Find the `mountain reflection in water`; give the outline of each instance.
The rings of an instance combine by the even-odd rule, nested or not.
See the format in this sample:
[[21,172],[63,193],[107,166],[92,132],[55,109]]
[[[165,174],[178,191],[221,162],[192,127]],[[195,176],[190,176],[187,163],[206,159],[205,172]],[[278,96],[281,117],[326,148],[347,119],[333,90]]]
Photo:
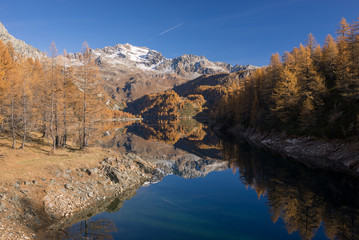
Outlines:
[[[217,138],[206,126],[192,119],[182,119],[172,122],[168,121],[148,124],[142,123],[132,123],[128,126],[124,126],[112,132],[110,140],[101,142],[103,147],[116,148],[120,151],[130,151],[138,155],[144,160],[152,162],[160,169],[153,182],[159,181],[168,175],[176,175],[188,179],[192,178],[205,177],[209,172],[222,171],[231,168],[234,174],[238,170],[240,183],[255,190],[259,199],[264,197],[272,222],[284,225],[290,239],[299,233],[301,239],[359,239],[359,181],[358,177],[330,170],[312,169],[301,163],[271,155],[253,148],[245,144]],[[114,235],[110,232],[116,232],[116,226],[110,218],[101,219],[101,214],[96,217],[87,219],[65,229],[66,235],[62,234],[60,239],[72,239],[79,236],[100,239],[111,239]],[[123,199],[118,199],[108,205],[106,212],[118,211],[122,207]]]

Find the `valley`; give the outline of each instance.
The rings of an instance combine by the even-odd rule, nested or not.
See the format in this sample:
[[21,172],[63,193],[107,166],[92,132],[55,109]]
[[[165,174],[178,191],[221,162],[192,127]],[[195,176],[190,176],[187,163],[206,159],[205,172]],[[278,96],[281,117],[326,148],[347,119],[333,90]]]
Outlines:
[[[335,36],[327,35],[322,44],[318,44],[312,33],[308,35],[305,42],[282,54],[274,53],[266,66],[230,64],[187,53],[171,58],[156,50],[128,43],[94,49],[85,41],[80,52],[58,53],[55,41],[51,43],[49,53],[45,53],[10,34],[4,25],[0,22],[0,164],[0,239],[142,239],[147,236],[157,239],[226,239],[244,238],[249,239],[354,239],[358,238],[359,109],[359,22],[342,19],[338,24]],[[161,32],[155,39],[181,27],[182,23]]]

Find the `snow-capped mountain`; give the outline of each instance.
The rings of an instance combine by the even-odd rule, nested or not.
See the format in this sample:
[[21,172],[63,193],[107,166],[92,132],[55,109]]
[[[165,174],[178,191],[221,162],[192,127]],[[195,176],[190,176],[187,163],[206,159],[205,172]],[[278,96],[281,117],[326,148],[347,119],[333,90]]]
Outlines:
[[[198,56],[187,54],[171,59],[164,57],[160,52],[144,47],[138,47],[128,44],[121,44],[111,47],[105,47],[101,49],[92,49],[92,54],[100,68],[102,79],[102,84],[107,93],[116,103],[133,101],[149,93],[154,93],[169,89],[203,75],[209,75],[219,73],[227,73],[256,68],[250,65],[242,66],[238,65],[234,66],[221,62],[212,62],[202,56]],[[0,22],[0,38],[4,43],[11,42],[16,52],[25,57],[38,58],[46,58],[46,54],[9,34],[4,25]],[[81,64],[81,53],[70,53],[69,56],[72,60],[73,65]],[[114,109],[118,107],[115,103]]]
[[152,71],[152,73],[170,74],[174,74],[184,78],[192,79],[204,74],[229,73],[247,69],[253,67],[249,65],[245,66],[238,65],[234,66],[221,62],[212,62],[202,56],[190,55],[186,54],[176,58],[170,59],[163,56],[160,52],[144,47],[137,47],[127,43],[125,44],[119,44],[113,47],[107,47],[100,49],[94,49],[93,53],[97,59],[97,62],[101,64],[104,63],[110,65],[125,65],[128,67],[132,67],[144,71]]
[[[243,66],[239,65],[233,66],[229,64],[221,62],[212,62],[202,56],[190,55],[186,54],[176,58],[170,59],[163,56],[160,52],[144,47],[137,47],[127,43],[100,49],[92,49],[92,54],[100,68],[106,90],[112,98],[117,101],[132,101],[141,97],[148,93],[153,93],[162,91],[196,78],[202,75],[209,75],[219,73],[228,73],[253,69],[256,67],[249,65]],[[73,53],[69,55],[75,65],[81,57],[81,53]]]

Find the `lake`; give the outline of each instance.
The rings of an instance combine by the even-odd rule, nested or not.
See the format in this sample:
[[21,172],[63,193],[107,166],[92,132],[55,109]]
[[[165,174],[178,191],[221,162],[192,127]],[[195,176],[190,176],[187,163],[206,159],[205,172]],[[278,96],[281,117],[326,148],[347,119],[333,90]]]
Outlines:
[[67,239],[242,239],[359,239],[359,181],[358,177],[326,169],[312,169],[301,163],[270,154],[230,139],[220,139],[204,125],[194,120],[184,119],[171,122],[135,123],[116,129],[109,140],[100,142],[103,147],[132,152],[156,165],[159,170],[153,181],[142,186],[132,198],[123,202],[119,199],[109,203],[108,210],[66,228]]

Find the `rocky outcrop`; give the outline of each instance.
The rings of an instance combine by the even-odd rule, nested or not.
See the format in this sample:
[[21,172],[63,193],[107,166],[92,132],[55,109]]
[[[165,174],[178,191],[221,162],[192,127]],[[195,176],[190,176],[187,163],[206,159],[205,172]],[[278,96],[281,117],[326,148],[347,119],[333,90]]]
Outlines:
[[[101,162],[97,168],[89,169],[80,169],[76,174],[81,177],[86,177],[87,181],[77,181],[72,180],[68,183],[63,184],[65,191],[61,188],[56,191],[52,191],[48,195],[44,197],[44,204],[45,212],[53,218],[55,219],[59,219],[70,216],[77,212],[90,206],[96,202],[96,200],[103,200],[115,193],[121,193],[127,189],[140,186],[147,180],[152,177],[155,167],[139,158],[139,157],[131,153],[115,158],[114,157],[105,159]],[[67,192],[72,192],[71,196],[68,195]]]
[[[205,159],[177,150],[173,148],[167,157],[162,154],[160,158],[155,156],[145,160],[138,155],[133,153],[121,154],[117,157],[112,157],[102,160],[96,167],[88,168],[70,169],[54,172],[52,177],[48,179],[34,179],[26,181],[18,181],[13,185],[0,185],[0,239],[47,239],[58,238],[60,232],[67,227],[103,211],[118,211],[125,199],[130,199],[142,185],[159,181],[165,176],[173,174],[186,178],[202,177],[213,171],[221,171],[228,168],[228,162],[211,159]],[[172,151],[178,153],[173,155]]]
[[[51,179],[38,179],[30,181],[17,182],[12,186],[0,186],[0,239],[27,239],[34,238],[38,239],[39,236],[45,236],[71,223],[85,219],[94,214],[99,213],[95,209],[100,211],[104,206],[108,206],[115,198],[127,196],[129,192],[134,193],[144,182],[148,181],[153,177],[156,167],[153,165],[144,161],[136,155],[130,153],[115,157],[107,158],[100,162],[96,168],[88,169],[69,169],[63,172],[57,171]],[[47,236],[42,239],[49,239]]]
[[[339,140],[333,140],[311,137],[292,137],[273,132],[267,133],[262,133],[253,129],[237,126],[233,128],[225,130],[224,131],[238,138],[246,141],[256,147],[293,159],[297,160],[306,164],[311,167],[328,168],[344,171],[355,174],[359,174],[359,150],[356,143],[352,143]],[[216,129],[218,130],[221,128],[217,126]]]
[[45,57],[45,54],[38,49],[37,49],[21,40],[15,38],[15,37],[8,33],[7,29],[5,27],[1,22],[0,25],[0,40],[6,43],[10,42],[13,46],[15,51],[23,57],[29,57],[35,59],[39,59]]

